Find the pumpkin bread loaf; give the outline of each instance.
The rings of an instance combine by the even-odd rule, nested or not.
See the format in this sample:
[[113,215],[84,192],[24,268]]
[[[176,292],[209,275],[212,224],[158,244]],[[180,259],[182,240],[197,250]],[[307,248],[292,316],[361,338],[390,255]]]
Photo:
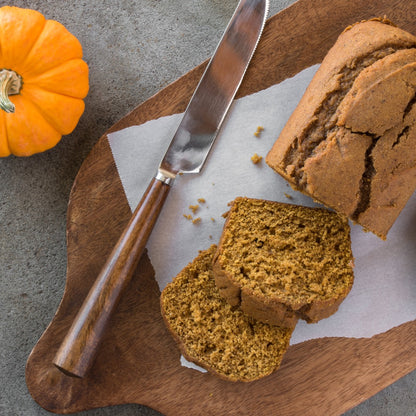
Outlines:
[[212,261],[216,246],[200,253],[198,257],[181,271],[175,278],[163,291],[161,297],[161,311],[167,326],[178,343],[185,358],[201,366],[224,379],[234,381],[252,381],[268,375],[277,369],[288,346],[292,330],[259,322],[247,316],[239,310],[230,306],[220,295],[215,285],[212,270]]
[[383,239],[416,188],[416,37],[394,26],[385,20],[376,19],[354,24],[343,32],[326,56],[298,105],[266,158],[267,164],[290,182],[292,186],[353,220]]
[[214,259],[213,269],[216,283],[220,293],[231,306],[239,306],[241,310],[254,318],[271,324],[282,325],[293,328],[299,318],[312,322],[316,322],[333,314],[350,291],[353,281],[352,255],[348,221],[334,212],[321,208],[311,208],[269,201],[245,198],[237,198],[231,206]]

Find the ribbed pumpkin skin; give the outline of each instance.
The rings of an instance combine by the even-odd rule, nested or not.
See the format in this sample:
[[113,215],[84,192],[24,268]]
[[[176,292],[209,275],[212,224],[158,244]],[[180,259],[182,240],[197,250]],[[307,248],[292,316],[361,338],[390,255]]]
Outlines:
[[76,126],[85,108],[83,99],[87,95],[89,87],[87,64],[82,60],[82,48],[80,42],[61,24],[52,20],[46,20],[42,14],[34,10],[5,6],[0,9],[0,70],[7,69],[15,72],[22,77],[23,85],[19,93],[8,98],[16,106],[13,114],[0,109],[0,157],[5,157],[11,154],[18,156],[27,156],[44,151],[53,147],[59,142],[62,136],[71,133]]

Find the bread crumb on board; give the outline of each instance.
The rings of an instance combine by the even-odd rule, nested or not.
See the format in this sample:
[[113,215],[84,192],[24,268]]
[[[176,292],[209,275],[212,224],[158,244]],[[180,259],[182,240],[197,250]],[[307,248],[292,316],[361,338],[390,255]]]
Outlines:
[[198,203],[203,204],[207,201],[203,198],[198,198],[197,201]]
[[260,156],[256,153],[251,157],[251,159],[253,163],[254,164],[258,164],[263,158],[264,157]]

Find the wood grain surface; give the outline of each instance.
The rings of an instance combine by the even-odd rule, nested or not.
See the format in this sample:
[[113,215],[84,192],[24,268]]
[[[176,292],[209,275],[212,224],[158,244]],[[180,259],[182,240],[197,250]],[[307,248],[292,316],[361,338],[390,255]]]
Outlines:
[[[106,137],[103,135],[83,164],[74,183],[69,202],[67,221],[67,281],[64,296],[54,318],[29,356],[26,369],[27,386],[34,399],[47,410],[58,413],[70,413],[88,409],[126,403],[141,403],[168,415],[262,415],[277,414],[281,416],[310,415],[335,415],[343,413],[416,368],[416,321],[410,322],[368,339],[330,338],[312,340],[290,347],[279,370],[270,376],[252,383],[234,383],[221,380],[214,376],[181,366],[179,350],[164,326],[159,309],[159,290],[148,256],[143,255],[128,289],[112,319],[94,364],[85,379],[75,379],[64,375],[51,363],[80,306],[131,215]],[[368,0],[300,0],[287,9],[269,19],[264,34],[238,94],[239,97],[261,90],[292,76],[308,66],[320,62],[341,31],[350,24],[361,20],[385,15],[400,27],[416,34],[416,1]],[[205,62],[138,107],[112,127],[113,131],[163,116],[183,111],[204,69]]]

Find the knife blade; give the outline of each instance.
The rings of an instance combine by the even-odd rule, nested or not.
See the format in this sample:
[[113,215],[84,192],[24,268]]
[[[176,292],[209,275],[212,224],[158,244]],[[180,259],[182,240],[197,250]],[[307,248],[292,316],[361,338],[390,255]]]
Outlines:
[[131,278],[173,183],[179,173],[198,173],[202,168],[243,78],[257,45],[264,27],[270,0],[241,0],[238,5],[186,109],[181,122],[153,178],[121,236],[89,292],[60,346],[53,362],[58,369],[71,376],[83,377],[92,364],[110,318]]
[[177,172],[188,173],[196,173],[200,171],[237,91],[241,83],[263,29],[268,8],[268,1],[254,0],[250,1],[241,1],[236,10],[188,105],[181,122],[161,163],[158,171],[169,177],[176,176]]

